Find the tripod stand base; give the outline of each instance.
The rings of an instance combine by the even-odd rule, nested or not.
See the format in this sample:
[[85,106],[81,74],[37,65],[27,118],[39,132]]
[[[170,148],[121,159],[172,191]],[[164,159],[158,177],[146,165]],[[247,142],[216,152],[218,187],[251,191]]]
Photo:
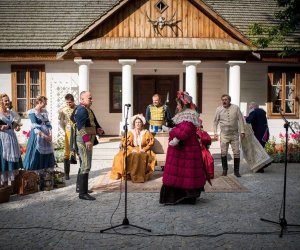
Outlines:
[[275,224],[280,225],[281,229],[279,237],[282,237],[283,235],[283,231],[287,229],[288,226],[293,226],[300,227],[300,225],[292,224],[288,224],[285,218],[281,218],[280,217],[279,222],[274,222],[276,221],[269,220],[262,218],[261,217],[261,221],[267,222]]
[[150,232],[151,232],[151,229],[147,229],[136,225],[130,224],[128,218],[124,218],[122,224],[121,224],[114,226],[101,230],[100,229],[100,233],[102,233],[111,229],[112,229],[123,226],[130,226],[140,229]]

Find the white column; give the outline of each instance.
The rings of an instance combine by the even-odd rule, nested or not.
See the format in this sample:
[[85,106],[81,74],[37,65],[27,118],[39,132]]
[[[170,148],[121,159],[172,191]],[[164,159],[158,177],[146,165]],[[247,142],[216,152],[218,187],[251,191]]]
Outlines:
[[74,59],[74,62],[78,64],[79,64],[79,94],[83,91],[89,91],[89,65],[93,63],[91,59]]
[[186,72],[185,89],[193,99],[193,101],[196,106],[198,105],[197,100],[197,68],[196,68],[199,63],[201,63],[201,61],[183,61],[183,65],[187,66],[186,67]]
[[136,59],[123,59],[119,60],[119,62],[122,66],[122,117],[121,130],[123,130],[122,128],[124,124],[125,120],[125,116],[124,112],[127,111],[127,107],[125,110],[125,104],[130,104],[131,106],[128,111],[128,122],[130,125],[130,118],[132,117],[133,113],[133,82],[132,65],[136,64]]
[[231,103],[235,104],[239,106],[240,106],[240,80],[241,82],[240,75],[240,65],[246,63],[246,61],[228,61],[229,67],[229,94],[231,97]]

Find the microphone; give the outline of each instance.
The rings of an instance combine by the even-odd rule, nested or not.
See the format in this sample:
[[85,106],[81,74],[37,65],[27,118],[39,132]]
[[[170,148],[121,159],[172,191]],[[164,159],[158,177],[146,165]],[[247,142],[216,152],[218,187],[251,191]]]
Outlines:
[[125,104],[125,107],[131,107],[131,104]]

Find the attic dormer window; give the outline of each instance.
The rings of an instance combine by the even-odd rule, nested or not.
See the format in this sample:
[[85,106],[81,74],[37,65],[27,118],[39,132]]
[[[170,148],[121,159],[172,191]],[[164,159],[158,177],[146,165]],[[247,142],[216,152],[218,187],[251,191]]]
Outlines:
[[162,0],[158,1],[155,5],[155,7],[161,12],[159,13],[163,13],[168,7],[168,5],[163,1]]

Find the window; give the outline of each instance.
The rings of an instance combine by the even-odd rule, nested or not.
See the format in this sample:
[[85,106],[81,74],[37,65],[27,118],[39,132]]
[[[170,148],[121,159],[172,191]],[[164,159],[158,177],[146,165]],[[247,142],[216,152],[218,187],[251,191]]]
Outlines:
[[120,72],[113,72],[115,73],[110,73],[109,78],[109,83],[110,99],[109,97],[110,103],[110,113],[122,113],[122,73]]
[[155,5],[155,7],[161,12],[159,13],[163,13],[168,7],[168,6],[165,2],[161,0],[162,1],[158,1]]
[[12,102],[14,110],[22,114],[28,110],[34,107],[35,103],[35,98],[39,95],[45,95],[45,69],[44,65],[12,65],[11,69],[12,73]]
[[269,68],[268,79],[268,116],[274,118],[281,118],[281,111],[285,116],[289,116],[289,118],[299,118],[298,108],[299,104],[300,68],[281,68],[273,67]]

